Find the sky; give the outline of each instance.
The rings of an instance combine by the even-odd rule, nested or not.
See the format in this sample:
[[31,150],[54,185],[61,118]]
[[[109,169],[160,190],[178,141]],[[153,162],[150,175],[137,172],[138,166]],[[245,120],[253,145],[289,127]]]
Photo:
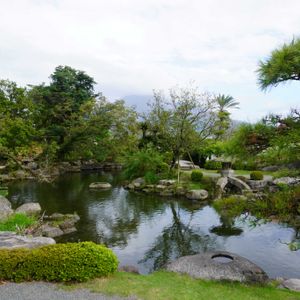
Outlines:
[[49,81],[49,76],[58,65],[67,65],[84,71],[97,81],[97,89],[111,100],[125,98],[138,107],[144,107],[153,90],[167,90],[178,85],[183,87],[192,82],[201,90],[217,94],[229,94],[240,102],[240,110],[232,110],[232,117],[237,120],[256,121],[268,113],[288,113],[291,107],[300,108],[300,82],[287,83],[264,92],[259,89],[256,72],[259,61],[267,58],[272,50],[300,35],[300,0],[294,0],[108,0],[0,0],[0,78],[16,81],[19,85],[36,84]]

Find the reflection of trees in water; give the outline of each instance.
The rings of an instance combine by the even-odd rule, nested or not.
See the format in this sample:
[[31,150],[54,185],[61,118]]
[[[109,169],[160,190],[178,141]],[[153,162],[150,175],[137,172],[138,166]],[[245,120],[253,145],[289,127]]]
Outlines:
[[230,218],[225,216],[220,215],[220,221],[221,225],[212,227],[210,230],[210,232],[220,236],[235,236],[240,235],[243,231],[242,229],[235,226],[234,225],[234,218]]
[[176,203],[170,201],[170,206],[172,214],[172,224],[169,226],[164,228],[161,235],[158,236],[152,247],[145,254],[144,258],[138,263],[144,263],[148,265],[154,270],[163,267],[168,262],[182,256],[195,254],[201,252],[205,252],[216,248],[216,238],[206,235],[200,231],[194,232],[190,225],[193,218],[193,212],[190,213],[190,218],[188,222],[184,223],[180,216],[180,208],[177,204],[177,210],[175,207]]
[[160,198],[130,193],[121,188],[119,189],[114,189],[110,197],[103,201],[100,206],[90,207],[89,210],[89,217],[94,219],[96,223],[96,230],[101,242],[111,247],[120,246],[125,248],[131,235],[138,233],[138,227],[145,218],[151,218],[156,213],[160,213],[164,212],[167,206]]

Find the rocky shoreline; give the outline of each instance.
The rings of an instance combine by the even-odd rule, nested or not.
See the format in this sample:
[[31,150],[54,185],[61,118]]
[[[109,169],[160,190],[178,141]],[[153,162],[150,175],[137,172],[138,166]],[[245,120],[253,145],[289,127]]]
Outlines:
[[63,174],[68,173],[77,173],[89,171],[112,170],[122,170],[122,164],[109,162],[98,162],[92,159],[93,160],[83,161],[61,162],[50,167],[41,167],[36,161],[26,160],[22,161],[22,168],[15,171],[9,171],[8,165],[1,166],[0,171],[0,182],[4,183],[16,180],[26,180],[24,179],[32,180],[37,179],[43,181],[51,181],[57,177]]

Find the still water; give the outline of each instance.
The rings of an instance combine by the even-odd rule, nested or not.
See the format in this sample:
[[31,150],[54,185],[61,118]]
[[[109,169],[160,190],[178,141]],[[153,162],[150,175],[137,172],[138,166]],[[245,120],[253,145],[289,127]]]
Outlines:
[[[58,239],[57,242],[68,241],[92,241],[105,244],[117,254],[121,265],[135,265],[141,273],[147,273],[159,268],[168,261],[181,256],[212,250],[224,250],[236,253],[249,259],[264,269],[270,277],[300,277],[300,251],[290,251],[286,243],[290,242],[296,234],[294,228],[273,223],[267,223],[254,227],[249,220],[242,217],[235,220],[234,224],[230,224],[221,218],[210,205],[193,204],[188,200],[169,199],[137,193],[128,192],[122,188],[118,174],[100,172],[94,173],[70,174],[61,177],[52,184],[40,183],[33,181],[14,182],[9,187],[9,198],[15,208],[25,202],[39,202],[43,210],[48,214],[56,212],[65,213],[77,212],[81,219],[77,225],[78,231]],[[110,191],[89,190],[89,184],[96,181],[106,181],[112,183],[113,187]]]

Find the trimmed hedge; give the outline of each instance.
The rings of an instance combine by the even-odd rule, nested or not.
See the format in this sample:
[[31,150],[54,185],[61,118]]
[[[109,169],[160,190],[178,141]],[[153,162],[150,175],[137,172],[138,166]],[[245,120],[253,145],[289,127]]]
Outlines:
[[106,276],[116,271],[118,266],[118,260],[114,253],[109,249],[102,245],[98,245],[91,242],[83,242],[79,243],[54,244],[31,250],[29,249],[0,249],[0,279],[4,280],[21,281],[35,280],[58,281],[85,281],[89,279],[102,276]]
[[263,176],[264,177],[262,172],[260,171],[254,171],[250,173],[250,179],[253,180],[263,180]]
[[209,160],[205,162],[204,168],[208,170],[218,170],[222,169],[222,163],[219,161],[217,161]]
[[193,170],[191,173],[191,180],[194,182],[199,182],[201,181],[203,177],[203,173],[199,170]]

